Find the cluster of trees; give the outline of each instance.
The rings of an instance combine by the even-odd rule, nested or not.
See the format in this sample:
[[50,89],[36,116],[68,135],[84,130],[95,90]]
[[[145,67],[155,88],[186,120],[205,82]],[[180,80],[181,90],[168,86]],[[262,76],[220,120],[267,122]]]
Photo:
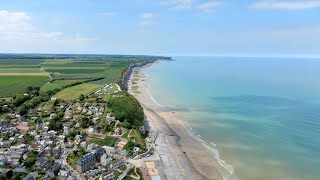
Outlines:
[[60,112],[49,121],[49,125],[48,126],[49,130],[53,130],[57,131],[62,130],[63,126],[63,122],[61,122],[62,117],[63,119],[64,113],[62,112]]
[[107,105],[107,106],[111,112],[113,112],[114,115],[116,119],[122,122],[126,128],[138,128],[142,126],[143,124],[144,119],[144,115],[143,110],[139,102],[132,96],[128,94],[118,97],[112,97],[108,100]]
[[80,122],[80,126],[83,128],[87,128],[92,125],[94,124],[91,119],[90,119],[87,117],[82,117]]
[[24,163],[24,164],[27,168],[31,168],[35,163],[37,159],[38,153],[35,151],[30,151],[29,153],[28,151],[27,157]]
[[[26,97],[30,97],[30,98],[23,102],[23,104],[18,107],[18,105],[15,106],[19,108],[17,108],[17,112],[21,115],[25,115],[29,109],[35,108],[37,106],[41,103],[46,101],[50,100],[51,96],[58,92],[59,91],[52,90],[54,91],[41,92],[40,94],[39,89],[40,91],[39,87],[34,87],[37,89],[37,93],[32,95],[33,96],[24,96]],[[20,95],[16,96],[19,97],[20,97]]]

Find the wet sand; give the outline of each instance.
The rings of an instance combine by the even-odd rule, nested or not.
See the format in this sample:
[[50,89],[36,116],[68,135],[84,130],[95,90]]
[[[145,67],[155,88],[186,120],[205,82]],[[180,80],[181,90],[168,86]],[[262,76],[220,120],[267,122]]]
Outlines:
[[190,131],[186,125],[181,119],[179,112],[173,112],[169,109],[158,104],[154,101],[149,91],[146,77],[141,70],[141,68],[135,68],[131,76],[129,84],[129,93],[135,96],[139,101],[143,107],[152,131],[159,132],[155,143],[155,147],[162,163],[162,167],[166,179],[218,179],[216,180],[225,179],[229,176],[219,165],[218,161],[214,157],[211,151],[204,146]]

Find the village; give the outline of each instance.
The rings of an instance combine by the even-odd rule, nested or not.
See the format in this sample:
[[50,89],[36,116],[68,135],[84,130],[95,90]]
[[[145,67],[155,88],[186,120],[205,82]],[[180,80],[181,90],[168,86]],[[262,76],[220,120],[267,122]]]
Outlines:
[[[151,161],[144,163],[144,168],[135,166],[132,162],[136,159],[142,159],[146,157],[152,156],[155,137],[154,133],[148,133],[148,128],[145,122],[141,123],[125,121],[116,118],[115,111],[116,107],[107,107],[108,103],[102,98],[100,93],[103,91],[107,94],[108,84],[94,93],[89,97],[80,96],[76,101],[58,99],[53,97],[33,108],[29,109],[23,113],[10,110],[10,105],[3,105],[1,109],[7,109],[5,114],[0,121],[0,179],[21,179],[25,180],[40,179],[60,179],[64,180],[81,179],[99,179],[103,180],[122,179],[151,179],[150,171],[151,172],[158,172]],[[113,92],[118,94],[114,97],[120,97],[125,95],[118,95],[121,90],[118,85],[113,84],[117,90]],[[155,173],[152,179],[161,179]],[[30,94],[26,93],[22,96],[35,96]]]

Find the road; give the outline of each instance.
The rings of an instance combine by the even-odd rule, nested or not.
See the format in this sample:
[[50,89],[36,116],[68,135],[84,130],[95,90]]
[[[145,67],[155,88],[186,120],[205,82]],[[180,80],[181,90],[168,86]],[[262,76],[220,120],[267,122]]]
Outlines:
[[129,171],[133,166],[129,163],[125,163],[126,167],[126,169],[118,178],[118,180],[122,180],[124,177],[125,179],[125,177]]
[[70,153],[72,152],[71,150],[66,148],[63,153],[61,157],[61,159],[57,160],[56,161],[62,165],[66,170],[71,172],[74,177],[74,174],[77,178],[78,179],[85,179],[84,175],[79,173],[80,172],[75,171],[67,162],[67,158]]

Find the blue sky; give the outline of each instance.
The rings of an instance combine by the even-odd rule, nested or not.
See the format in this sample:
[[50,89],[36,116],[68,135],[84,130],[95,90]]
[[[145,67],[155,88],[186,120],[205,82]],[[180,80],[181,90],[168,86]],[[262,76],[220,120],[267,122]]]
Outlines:
[[147,54],[170,55],[277,55],[282,54],[314,56],[320,54],[320,0],[208,0],[40,0],[11,0],[1,2],[0,13],[0,52],[27,53],[86,53],[109,54]]

